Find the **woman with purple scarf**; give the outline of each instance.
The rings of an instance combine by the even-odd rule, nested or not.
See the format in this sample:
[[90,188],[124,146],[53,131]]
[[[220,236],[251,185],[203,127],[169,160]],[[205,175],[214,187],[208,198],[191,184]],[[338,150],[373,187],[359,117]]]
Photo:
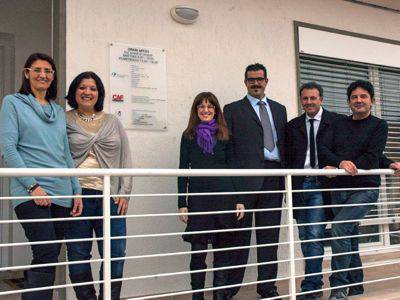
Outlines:
[[[216,96],[209,92],[202,92],[195,97],[192,107],[188,125],[182,136],[180,150],[180,161],[179,168],[184,169],[229,169],[226,159],[227,143],[229,139],[229,134],[226,123]],[[186,232],[227,229],[236,227],[237,221],[243,217],[244,205],[236,202],[234,197],[230,195],[210,195],[206,196],[179,196],[178,204],[181,221],[187,224]],[[200,252],[191,255],[190,271],[207,269],[206,259],[208,243],[212,244],[213,248],[225,248],[230,246],[234,236],[234,232],[228,232],[185,234],[183,237],[184,241],[191,243],[191,250]],[[234,190],[232,182],[230,177],[178,177],[178,193],[193,193],[230,192]],[[230,265],[229,256],[229,251],[215,251],[213,268],[222,268]],[[191,273],[191,285],[193,290],[204,289],[206,272]],[[213,287],[221,287],[227,285],[227,270],[214,271]],[[214,293],[214,300],[229,299],[225,289],[216,289]],[[237,213],[206,214],[208,212],[231,210],[237,209]],[[204,299],[204,292],[194,292],[192,298],[197,300]],[[205,214],[185,215],[189,212],[205,212]]]

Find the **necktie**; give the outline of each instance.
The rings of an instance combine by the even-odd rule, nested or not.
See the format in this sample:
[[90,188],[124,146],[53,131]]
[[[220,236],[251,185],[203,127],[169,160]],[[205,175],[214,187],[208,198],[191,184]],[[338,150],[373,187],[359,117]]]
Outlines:
[[311,119],[309,120],[310,124],[309,142],[310,148],[310,164],[312,168],[314,168],[316,164],[316,159],[315,154],[316,156],[315,146],[314,127],[314,123],[315,119]]
[[275,145],[273,137],[273,133],[270,120],[267,109],[266,108],[266,103],[260,100],[257,104],[259,105],[259,110],[261,123],[263,128],[264,147],[271,151],[275,148]]

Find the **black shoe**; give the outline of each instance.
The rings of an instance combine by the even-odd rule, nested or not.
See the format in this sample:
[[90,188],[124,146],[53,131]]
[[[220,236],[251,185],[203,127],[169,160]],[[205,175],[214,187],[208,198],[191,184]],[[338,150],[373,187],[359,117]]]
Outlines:
[[347,288],[343,289],[338,289],[332,290],[331,294],[329,298],[329,300],[348,300],[347,293]]
[[[321,291],[318,292],[310,293],[296,296],[296,300],[318,300],[322,299],[323,295],[323,292]],[[301,291],[304,292],[306,291]]]
[[348,296],[353,296],[360,295],[364,293],[364,289],[362,285],[357,285],[359,286],[353,286],[349,287]]
[[237,295],[237,291],[235,289],[229,288],[231,289],[227,289],[227,299],[230,300],[228,299],[232,299]]
[[205,300],[204,295],[204,293],[203,292],[199,292],[197,293],[193,293],[192,296],[192,300]]
[[[270,298],[279,297],[280,295],[278,293],[274,288],[273,290],[271,290],[267,292],[262,293],[261,296],[262,299],[266,299]],[[280,300],[283,298],[276,298],[274,299]]]
[[204,292],[195,292],[195,290],[204,289],[205,283],[206,272],[198,272],[196,273],[192,273],[190,274],[191,278],[191,285],[193,292],[192,296],[192,300],[204,300]]
[[231,299],[230,296],[227,295],[223,293],[214,293],[213,298],[213,300],[227,300]]
[[112,282],[111,285],[111,296],[113,300],[116,299],[120,299],[121,290],[122,286],[122,281],[117,281],[119,282]]

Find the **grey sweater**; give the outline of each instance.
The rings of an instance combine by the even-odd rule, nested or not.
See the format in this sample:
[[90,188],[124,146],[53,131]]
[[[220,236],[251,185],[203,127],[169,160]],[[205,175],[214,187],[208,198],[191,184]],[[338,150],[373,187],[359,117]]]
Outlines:
[[[73,115],[73,110],[66,113],[67,119],[67,131],[72,157],[75,163],[75,166],[79,166],[86,158],[90,150],[93,149],[101,168],[132,168],[132,164],[129,143],[125,130],[119,120],[113,114],[105,114],[103,123],[98,132],[94,134],[87,131],[79,125]],[[111,194],[130,194],[132,189],[132,177],[119,177],[113,176],[111,179]]]

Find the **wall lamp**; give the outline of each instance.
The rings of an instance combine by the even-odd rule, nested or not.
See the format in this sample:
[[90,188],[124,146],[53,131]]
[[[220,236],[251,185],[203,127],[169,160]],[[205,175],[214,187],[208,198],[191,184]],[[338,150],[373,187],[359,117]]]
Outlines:
[[199,14],[199,10],[190,7],[179,5],[172,7],[170,11],[172,18],[177,22],[184,24],[191,24],[195,22],[198,18]]

